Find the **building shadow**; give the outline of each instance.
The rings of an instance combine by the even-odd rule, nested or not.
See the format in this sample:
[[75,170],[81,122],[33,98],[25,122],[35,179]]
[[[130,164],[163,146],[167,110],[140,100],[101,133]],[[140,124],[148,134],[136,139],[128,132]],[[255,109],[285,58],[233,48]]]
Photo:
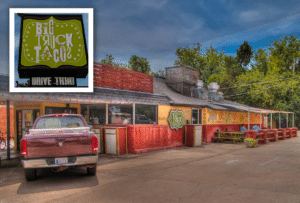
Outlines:
[[45,192],[54,191],[67,190],[71,189],[91,187],[99,185],[98,181],[97,176],[91,176],[87,175],[87,170],[83,167],[81,168],[73,168],[60,172],[54,172],[50,169],[39,169],[37,172],[37,179],[33,181],[28,181],[24,180],[19,187],[16,194],[28,194]]

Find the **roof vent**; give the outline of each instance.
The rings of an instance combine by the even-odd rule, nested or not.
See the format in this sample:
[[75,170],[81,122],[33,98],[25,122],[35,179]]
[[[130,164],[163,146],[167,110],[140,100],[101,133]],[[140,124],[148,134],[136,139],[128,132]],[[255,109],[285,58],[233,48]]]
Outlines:
[[221,92],[216,93],[218,94],[218,98],[220,102],[224,101],[224,94]]
[[209,92],[208,93],[208,99],[210,100],[219,101],[219,97],[218,92],[217,92],[220,87],[216,82],[213,82],[209,84],[208,87]]
[[197,80],[197,82],[195,84],[196,87],[193,91],[193,96],[196,98],[205,99],[204,96],[204,90],[203,88],[204,84],[202,80]]

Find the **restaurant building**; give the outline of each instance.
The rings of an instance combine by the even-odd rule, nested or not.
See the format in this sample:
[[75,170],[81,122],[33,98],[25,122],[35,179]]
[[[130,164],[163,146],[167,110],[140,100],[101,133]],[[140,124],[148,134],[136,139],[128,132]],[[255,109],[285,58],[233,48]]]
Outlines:
[[[129,153],[142,153],[166,148],[179,147],[184,145],[191,146],[199,146],[202,142],[210,143],[216,131],[238,131],[243,123],[249,129],[256,124],[262,128],[270,126],[266,115],[273,111],[265,111],[223,99],[222,93],[218,92],[218,85],[214,83],[205,88],[199,77],[198,70],[183,66],[167,67],[165,77],[160,76],[156,77],[138,72],[102,64],[94,63],[94,93],[9,93],[8,76],[0,76],[0,99],[1,105],[0,131],[7,132],[7,117],[6,110],[10,105],[10,135],[14,136],[15,150],[19,150],[19,142],[38,116],[46,114],[67,113],[82,114],[90,126],[99,138],[99,153],[114,153],[118,154]],[[114,138],[109,137],[113,129],[115,133]],[[109,150],[112,145],[116,146],[116,151]]]

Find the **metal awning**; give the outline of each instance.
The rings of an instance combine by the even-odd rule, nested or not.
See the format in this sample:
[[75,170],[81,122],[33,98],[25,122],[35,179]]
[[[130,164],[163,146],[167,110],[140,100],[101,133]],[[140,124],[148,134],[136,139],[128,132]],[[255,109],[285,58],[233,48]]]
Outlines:
[[229,104],[224,104],[220,103],[208,102],[215,105],[216,105],[224,106],[235,108],[239,110],[255,113],[261,113],[265,114],[272,113],[284,113],[293,114],[293,112],[283,111],[278,111],[266,109],[257,108],[253,107],[242,106]]
[[[248,112],[248,130],[250,129],[250,125],[249,114],[250,112],[255,113],[259,113],[260,115],[260,130],[261,128],[261,122],[262,124],[261,118],[261,114],[271,114],[271,123],[270,128],[272,128],[272,114],[275,113],[279,113],[279,115],[282,113],[285,113],[287,116],[287,128],[288,126],[288,114],[292,114],[293,116],[293,128],[294,126],[295,119],[294,116],[294,112],[282,111],[278,111],[266,109],[257,108],[253,107],[243,106],[227,104],[218,103],[210,102],[209,103],[216,105],[217,105],[234,108],[240,110],[247,112]],[[280,115],[279,118],[279,128],[281,128],[281,117]]]

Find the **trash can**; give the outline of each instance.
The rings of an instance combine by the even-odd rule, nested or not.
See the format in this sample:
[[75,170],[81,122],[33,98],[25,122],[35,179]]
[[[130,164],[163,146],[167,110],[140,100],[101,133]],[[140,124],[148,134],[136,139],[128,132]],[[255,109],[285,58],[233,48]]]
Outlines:
[[105,153],[108,154],[114,154],[119,155],[126,154],[127,152],[127,128],[125,127],[105,127]]

